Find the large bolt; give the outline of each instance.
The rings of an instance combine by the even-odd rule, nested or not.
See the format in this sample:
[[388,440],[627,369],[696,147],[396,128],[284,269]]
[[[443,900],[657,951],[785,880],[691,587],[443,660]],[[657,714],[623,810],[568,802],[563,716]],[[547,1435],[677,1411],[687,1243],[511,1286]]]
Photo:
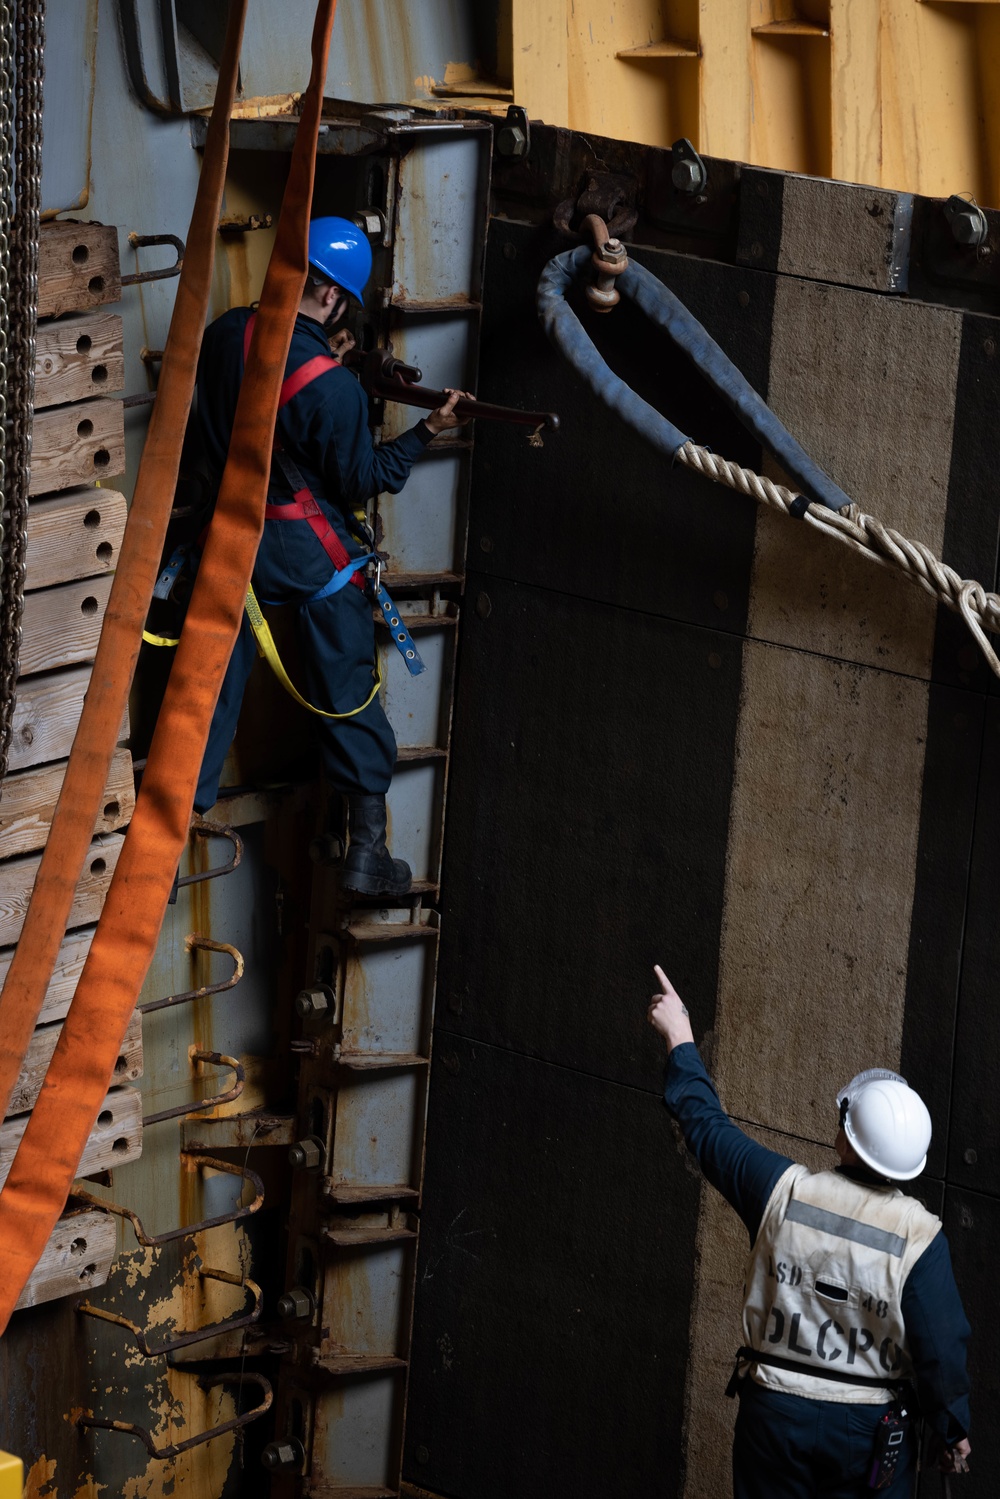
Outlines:
[[286,1292],[277,1300],[277,1309],[279,1316],[286,1320],[303,1319],[311,1317],[315,1309],[315,1299],[311,1291],[301,1286],[294,1286]]
[[333,993],[328,985],[318,984],[301,990],[295,999],[295,1009],[297,1014],[303,1018],[315,1017],[326,1013],[332,1008],[334,999]]
[[497,136],[496,147],[499,154],[506,157],[517,158],[524,156],[527,149],[527,138],[524,131],[517,125],[506,124],[500,129]]
[[698,162],[687,159],[679,159],[673,163],[671,175],[674,187],[680,192],[693,195],[699,193],[705,185],[706,177],[703,169]]
[[325,1154],[324,1142],[316,1136],[310,1136],[291,1145],[288,1154],[290,1163],[296,1168],[310,1170],[318,1168],[322,1162]]
[[952,195],[944,205],[944,213],[956,243],[964,248],[975,248],[985,243],[990,229],[985,215],[980,207],[973,201],[969,201],[957,195]]
[[301,1469],[304,1463],[305,1453],[303,1444],[295,1437],[275,1440],[265,1446],[261,1454],[261,1463],[269,1472],[293,1472]]
[[369,238],[381,237],[384,231],[385,224],[383,214],[376,208],[367,208],[359,212],[355,217],[354,222]]

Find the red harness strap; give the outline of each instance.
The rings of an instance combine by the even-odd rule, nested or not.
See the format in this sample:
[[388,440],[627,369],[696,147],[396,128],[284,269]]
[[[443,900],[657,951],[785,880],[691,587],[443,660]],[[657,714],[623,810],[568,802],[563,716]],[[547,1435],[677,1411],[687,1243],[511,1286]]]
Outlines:
[[[277,505],[267,504],[264,519],[282,521],[306,520],[338,572],[350,563],[350,556],[336,532],[330,525],[314,496],[306,485],[294,492],[292,503]],[[279,401],[279,410],[289,403],[299,392],[328,370],[339,367],[339,361],[331,357],[317,355],[302,365],[283,381]],[[256,314],[252,313],[246,324],[243,347],[245,361],[249,350]],[[359,571],[351,576],[350,582],[364,592],[366,585],[364,575]],[[275,452],[280,448],[275,437]]]

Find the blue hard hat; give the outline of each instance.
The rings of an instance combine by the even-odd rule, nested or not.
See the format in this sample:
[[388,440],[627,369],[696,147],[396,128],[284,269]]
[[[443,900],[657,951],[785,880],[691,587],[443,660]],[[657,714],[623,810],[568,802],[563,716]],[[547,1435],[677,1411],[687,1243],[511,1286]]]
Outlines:
[[310,265],[353,297],[360,303],[372,269],[372,251],[366,235],[350,220],[334,216],[312,219],[309,229],[308,256]]

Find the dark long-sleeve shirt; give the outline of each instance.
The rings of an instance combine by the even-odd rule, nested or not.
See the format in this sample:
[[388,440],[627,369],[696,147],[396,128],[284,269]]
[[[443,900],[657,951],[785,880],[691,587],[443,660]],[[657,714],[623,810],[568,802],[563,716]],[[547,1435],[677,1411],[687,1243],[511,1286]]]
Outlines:
[[[679,1124],[686,1142],[709,1182],[720,1191],[744,1222],[753,1245],[769,1199],[780,1177],[795,1162],[749,1138],[725,1113],[695,1045],[688,1043],[673,1048],[667,1066],[664,1100],[669,1111]],[[921,1410],[936,1432],[951,1444],[967,1434],[969,1427],[969,1387],[966,1369],[966,1346],[970,1330],[954,1279],[947,1239],[939,1232],[912,1268],[903,1288],[902,1310]]]
[[[396,493],[403,487],[414,462],[433,437],[424,420],[394,440],[375,447],[367,422],[367,398],[356,377],[343,366],[327,370],[297,393],[277,414],[276,438],[293,461],[316,499],[332,512],[328,516],[351,551],[358,550],[342,517],[381,492]],[[198,413],[210,465],[217,478],[225,465],[244,365],[244,335],[251,308],[232,308],[211,324],[205,331],[198,372]],[[286,377],[318,355],[331,356],[327,335],[319,322],[301,313],[296,318],[286,368]],[[291,497],[291,488],[277,464],[272,466],[270,492],[277,502]]]

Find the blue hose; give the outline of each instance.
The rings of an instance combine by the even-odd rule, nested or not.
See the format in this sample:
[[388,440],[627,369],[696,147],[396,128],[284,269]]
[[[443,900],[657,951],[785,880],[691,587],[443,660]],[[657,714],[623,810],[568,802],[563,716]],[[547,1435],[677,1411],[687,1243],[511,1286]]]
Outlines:
[[[692,314],[664,284],[641,266],[633,262],[614,281],[619,292],[634,302],[688,357],[743,424],[788,473],[807,498],[837,511],[850,503],[849,498],[806,453]],[[537,308],[545,333],[595,394],[640,435],[671,460],[689,439],[609,369],[566,300],[569,289],[591,266],[591,249],[583,244],[550,260],[538,283]]]

